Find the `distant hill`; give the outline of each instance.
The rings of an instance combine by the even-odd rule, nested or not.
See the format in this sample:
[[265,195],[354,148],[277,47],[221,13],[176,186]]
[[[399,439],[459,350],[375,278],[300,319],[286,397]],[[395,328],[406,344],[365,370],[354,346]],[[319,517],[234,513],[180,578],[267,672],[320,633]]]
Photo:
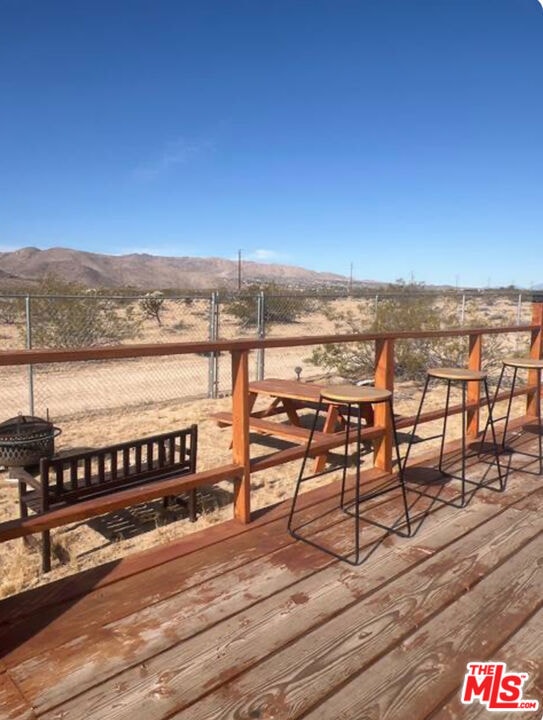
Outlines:
[[[34,284],[48,275],[54,275],[89,287],[104,288],[132,287],[139,289],[172,289],[203,290],[218,288],[236,288],[238,280],[238,261],[216,258],[178,257],[164,257],[145,254],[133,254],[117,256],[87,252],[64,248],[53,248],[45,250],[28,247],[12,252],[0,253],[0,286],[5,288],[16,283]],[[294,266],[260,263],[242,260],[241,268],[243,284],[272,282],[293,287],[328,286],[345,288],[349,282],[348,278],[337,274],[317,272]],[[368,281],[368,285],[379,284]]]

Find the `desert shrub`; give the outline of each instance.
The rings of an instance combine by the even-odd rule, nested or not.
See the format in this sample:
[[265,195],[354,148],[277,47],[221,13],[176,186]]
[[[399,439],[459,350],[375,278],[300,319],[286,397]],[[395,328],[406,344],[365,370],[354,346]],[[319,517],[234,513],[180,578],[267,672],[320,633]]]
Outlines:
[[187,325],[184,321],[180,320],[174,323],[168,328],[169,332],[173,333],[177,333],[186,330],[188,326]]
[[295,322],[302,314],[308,310],[308,299],[303,296],[278,294],[281,290],[273,283],[265,286],[253,285],[249,287],[233,301],[226,304],[225,311],[239,320],[240,324],[245,327],[258,324],[258,297],[262,291],[265,297],[264,304],[264,320],[266,324],[276,323],[281,325]]
[[159,327],[162,325],[161,314],[164,308],[165,298],[164,293],[158,290],[154,290],[145,294],[139,301],[139,306],[145,318],[155,319]]
[[37,347],[62,348],[85,347],[116,343],[133,337],[137,334],[140,324],[135,312],[133,303],[126,300],[120,301],[100,296],[99,292],[83,288],[76,283],[66,282],[49,276],[42,284],[39,295],[31,299],[32,346]]
[[[356,310],[340,311],[330,308],[324,310],[329,320],[333,321],[337,333],[424,331],[438,331],[458,326],[458,314],[455,300],[439,297],[429,292],[421,285],[400,283],[394,289],[395,293],[380,300],[374,313],[370,317],[367,304],[360,302]],[[465,365],[467,358],[468,342],[466,337],[446,338],[416,338],[395,341],[395,372],[397,377],[418,379],[424,376],[427,366],[449,365],[456,366]],[[372,374],[374,370],[374,343],[360,342],[319,346],[313,352],[308,361],[353,381]],[[485,361],[491,361],[502,354],[502,346],[499,336],[485,337]],[[474,314],[465,320],[470,326],[485,325],[484,319]]]
[[4,298],[0,298],[0,324],[13,325],[23,320],[24,318],[24,299],[20,298],[12,298],[6,297]]

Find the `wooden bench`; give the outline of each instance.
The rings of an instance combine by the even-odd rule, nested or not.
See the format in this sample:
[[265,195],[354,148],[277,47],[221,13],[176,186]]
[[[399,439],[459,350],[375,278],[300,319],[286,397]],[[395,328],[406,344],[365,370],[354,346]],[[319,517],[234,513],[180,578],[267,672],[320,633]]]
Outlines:
[[[41,458],[39,475],[36,479],[22,468],[13,469],[12,476],[18,479],[20,516],[27,519],[29,510],[40,514],[66,506],[168,478],[196,473],[197,425],[188,428],[82,452],[75,452],[61,457]],[[51,570],[51,553],[50,530],[42,531],[42,567],[44,572]],[[196,520],[196,489],[192,488],[186,491],[191,522]],[[165,507],[172,496],[167,496],[163,498]]]

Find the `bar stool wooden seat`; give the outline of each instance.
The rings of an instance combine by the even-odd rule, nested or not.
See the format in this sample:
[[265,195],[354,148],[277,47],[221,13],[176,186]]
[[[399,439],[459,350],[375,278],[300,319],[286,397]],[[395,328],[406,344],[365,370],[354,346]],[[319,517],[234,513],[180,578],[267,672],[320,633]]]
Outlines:
[[[507,431],[510,419],[511,409],[515,391],[515,387],[519,370],[536,371],[537,379],[537,392],[536,396],[539,400],[541,396],[541,372],[543,369],[543,359],[539,359],[527,357],[518,358],[510,357],[502,360],[502,366],[493,401],[493,408],[496,403],[505,374],[509,371],[513,372],[507,407],[505,415],[498,418],[494,418],[494,423],[505,419],[501,444],[502,448],[530,457],[538,457],[530,453],[511,448],[506,445],[507,439]],[[537,402],[536,415],[539,445],[539,475],[543,474],[543,462],[542,435],[543,429],[542,425],[540,401]],[[488,420],[483,435],[483,439],[488,429]]]
[[[411,532],[409,513],[393,412],[392,393],[388,390],[365,386],[341,384],[329,387],[321,391],[319,400],[296,485],[288,521],[288,529],[292,536],[316,546],[334,556],[356,565],[360,559],[360,503],[401,487],[405,519],[406,533],[395,527],[389,527],[377,522],[371,523],[402,536],[409,536]],[[345,419],[345,441],[343,450],[340,507],[346,513],[355,517],[355,557],[354,561],[325,548],[299,534],[293,527],[293,522],[299,491],[302,483],[338,470],[337,466],[306,475],[306,467],[320,414],[324,407],[330,404],[338,404]],[[392,429],[398,467],[398,483],[393,482],[387,486],[371,492],[361,493],[360,484],[360,470],[362,446],[362,420],[372,409],[372,405],[386,403]],[[355,502],[345,502],[345,496],[348,461],[348,449],[352,440],[352,419],[355,419],[355,439],[356,444],[355,467]]]
[[[466,483],[478,487],[488,487],[493,490],[501,491],[505,490],[505,478],[501,469],[487,382],[487,375],[485,371],[453,367],[428,368],[425,384],[403,463],[403,469],[404,473],[422,412],[429,385],[432,380],[444,381],[447,387],[442,432],[436,435],[424,439],[427,440],[441,438],[441,443],[438,468],[443,475],[461,480],[460,505],[440,497],[440,501],[457,507],[466,507]],[[491,429],[493,441],[493,452],[498,473],[499,488],[490,487],[489,482],[479,482],[466,477],[466,460],[467,388],[469,383],[479,383],[483,385],[488,411],[488,425]],[[443,467],[443,459],[450,403],[451,387],[455,383],[460,384],[462,393],[461,418],[462,425],[461,454],[461,471],[459,476],[446,472]]]

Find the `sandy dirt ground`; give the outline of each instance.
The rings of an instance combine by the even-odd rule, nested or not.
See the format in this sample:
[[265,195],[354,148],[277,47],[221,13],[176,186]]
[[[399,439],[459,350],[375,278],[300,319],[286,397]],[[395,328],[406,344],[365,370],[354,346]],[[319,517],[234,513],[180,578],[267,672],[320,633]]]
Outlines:
[[[228,481],[216,486],[202,489],[198,494],[198,521],[192,524],[188,519],[185,506],[181,505],[165,514],[160,501],[122,510],[110,515],[56,529],[52,532],[53,552],[53,571],[44,577],[40,569],[40,555],[37,549],[25,547],[21,539],[0,544],[0,597],[59,578],[201,529],[232,517],[232,486]],[[183,401],[129,409],[117,415],[99,414],[87,418],[85,426],[72,424],[59,436],[55,450],[60,453],[80,448],[99,447],[104,444],[104,433],[117,442],[199,423],[198,467],[202,470],[231,461],[230,428],[219,428],[210,415],[216,411],[231,409],[231,398],[217,400]],[[253,510],[291,497],[300,466],[300,460],[253,475],[251,486]],[[17,488],[8,479],[8,473],[3,471],[0,475],[0,521],[18,517]],[[398,384],[395,394],[395,411],[402,415],[415,413],[420,397],[421,386],[410,382]],[[285,443],[252,435],[251,456],[268,454],[270,449],[286,447]],[[443,395],[440,386],[430,393],[425,409],[442,407]],[[418,437],[427,437],[441,430],[439,423],[429,423],[419,428]],[[411,457],[435,447],[438,440],[412,445]],[[456,415],[449,423],[451,437],[460,435],[459,419]],[[330,482],[335,478],[333,474],[303,485],[306,492],[320,482]],[[400,432],[400,454],[405,452],[408,435]],[[372,466],[372,452],[364,457],[362,468]],[[515,411],[522,412],[522,401],[518,401]],[[311,413],[304,416],[304,423],[309,425]]]
[[[36,367],[34,373],[37,401],[36,414],[48,414],[63,430],[56,442],[56,451],[61,453],[80,448],[92,448],[167,431],[197,423],[199,427],[198,468],[202,470],[231,461],[230,428],[219,428],[209,415],[231,408],[229,358],[221,358],[220,388],[225,396],[215,400],[203,399],[207,391],[208,361],[206,357],[187,356],[137,360]],[[0,544],[0,597],[106,562],[206,527],[232,517],[232,486],[227,482],[198,492],[198,522],[191,523],[182,504],[165,514],[160,501],[120,511],[112,515],[53,530],[53,571],[44,577],[40,570],[40,554],[18,540]],[[295,462],[256,474],[252,478],[252,508],[257,509],[291,497],[300,463]],[[266,357],[265,377],[295,378],[294,367],[302,367],[302,381],[338,381],[308,361],[312,348],[297,347],[269,352]],[[18,410],[26,411],[28,368],[2,368],[0,373],[5,395],[4,412],[7,418]],[[312,313],[294,325],[279,326],[270,334],[299,335],[333,332],[335,325],[321,313]],[[186,330],[190,323],[184,322],[183,338],[170,331],[179,318],[166,316],[162,329],[149,323],[145,341],[202,339],[202,327],[196,323],[192,334]],[[413,382],[398,382],[395,389],[395,411],[402,415],[414,414],[420,400],[421,386]],[[0,472],[0,521],[18,517],[17,488],[8,480],[6,472]],[[507,304],[488,308],[489,324],[513,322],[515,308]],[[253,436],[252,456],[269,453],[271,440]],[[438,387],[430,394],[426,408],[442,407],[443,391]],[[233,337],[241,333],[233,319],[229,319],[222,335]],[[15,341],[14,328],[3,328],[2,348]],[[427,424],[419,435],[426,436],[437,433],[436,424]],[[430,445],[413,445],[412,457],[429,450]],[[451,434],[459,436],[459,419],[455,416],[450,424]],[[519,350],[518,338],[509,337],[509,350]],[[251,377],[256,378],[256,352],[252,357]],[[401,453],[405,451],[407,436],[400,433]],[[364,458],[364,467],[371,467],[371,454]],[[518,401],[516,410],[522,413],[522,401]],[[279,440],[272,447],[286,447]]]

